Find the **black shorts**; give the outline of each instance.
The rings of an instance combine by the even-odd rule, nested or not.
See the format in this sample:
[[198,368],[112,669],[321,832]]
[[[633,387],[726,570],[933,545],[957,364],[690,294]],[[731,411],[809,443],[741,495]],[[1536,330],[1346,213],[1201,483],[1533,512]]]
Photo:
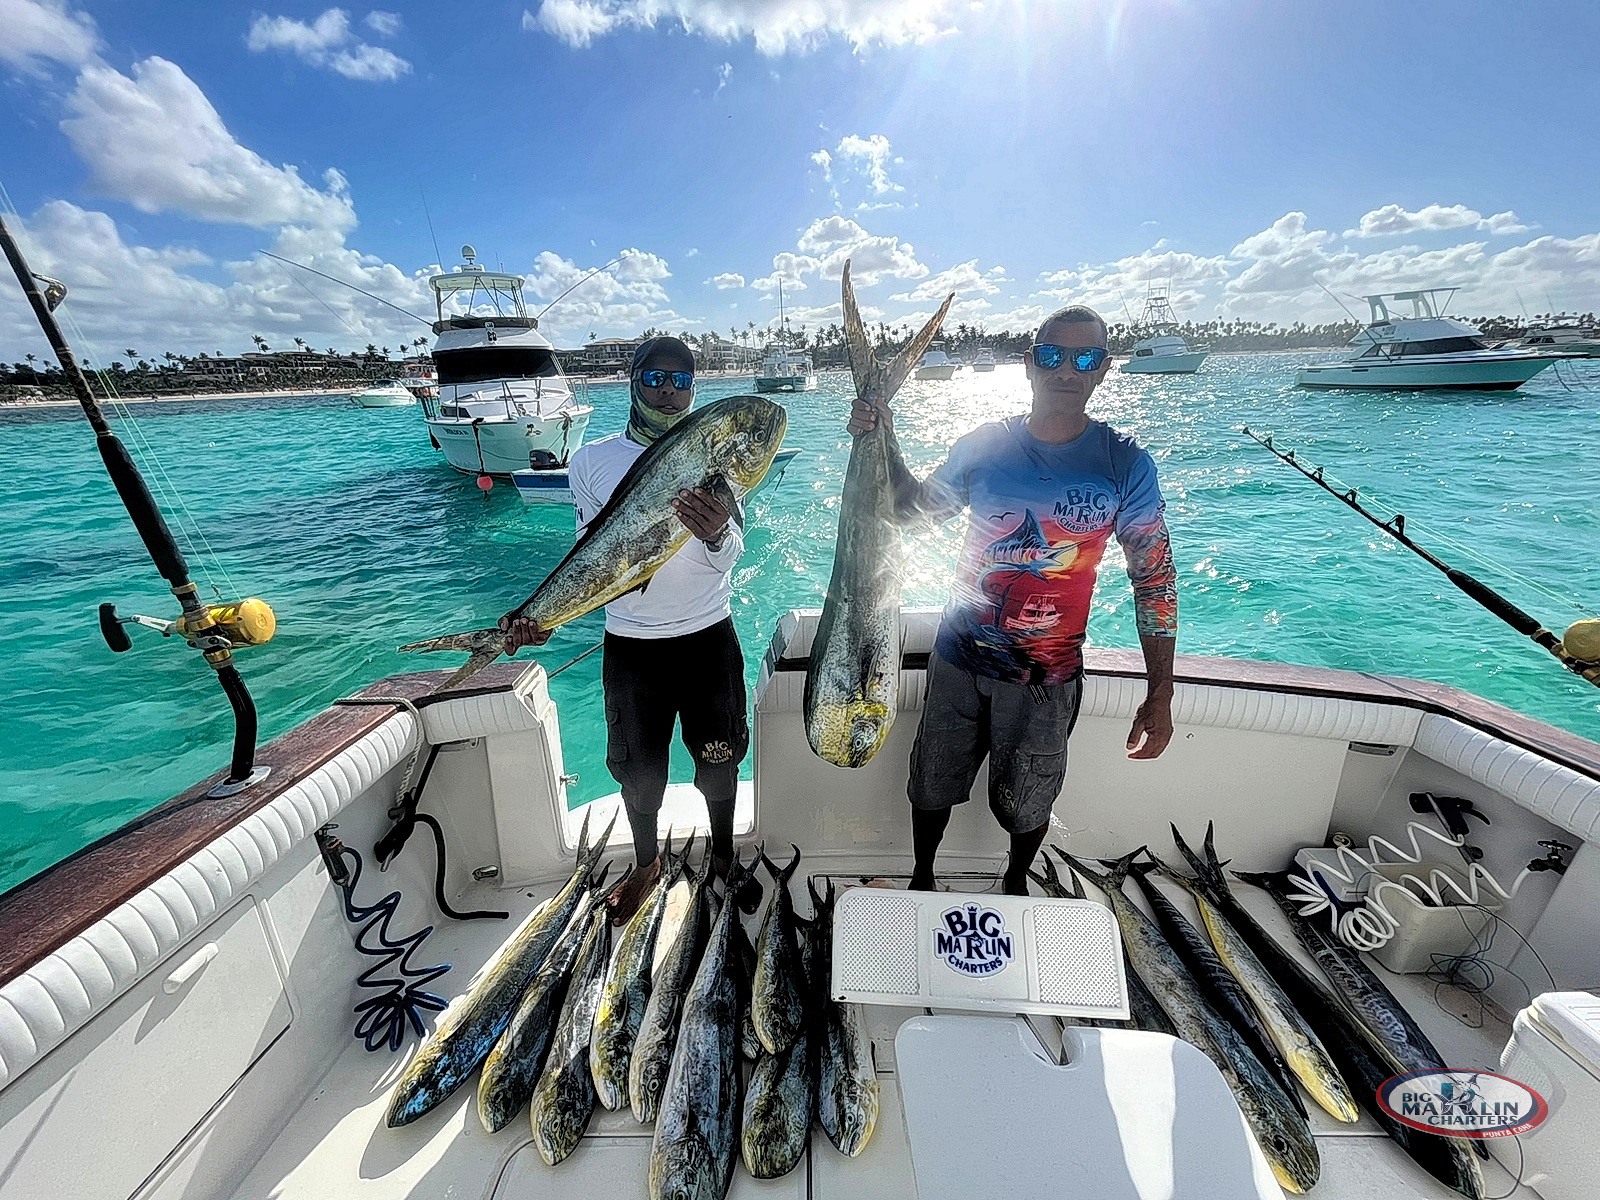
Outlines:
[[967,801],[983,758],[989,757],[989,802],[996,819],[1007,832],[1027,832],[1046,824],[1066,773],[1068,740],[1077,720],[1083,685],[1081,674],[1067,683],[1045,687],[1009,683],[968,672],[933,653],[930,657],[924,706],[912,755],[908,791],[912,807],[938,811]]
[[659,811],[668,779],[670,746],[675,718],[681,721],[682,740],[695,762],[695,785],[709,801],[732,801],[736,794],[739,767],[749,747],[743,655],[730,617],[706,629],[677,637],[650,640],[605,634],[602,675],[608,735],[607,764],[629,808],[646,813]]

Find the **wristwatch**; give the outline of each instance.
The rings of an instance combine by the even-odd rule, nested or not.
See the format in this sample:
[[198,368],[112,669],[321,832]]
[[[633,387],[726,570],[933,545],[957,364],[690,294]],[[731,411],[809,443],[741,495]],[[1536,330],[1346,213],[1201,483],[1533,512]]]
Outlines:
[[705,543],[707,550],[714,553],[720,550],[727,536],[728,530],[728,526],[725,525],[715,538],[706,540]]

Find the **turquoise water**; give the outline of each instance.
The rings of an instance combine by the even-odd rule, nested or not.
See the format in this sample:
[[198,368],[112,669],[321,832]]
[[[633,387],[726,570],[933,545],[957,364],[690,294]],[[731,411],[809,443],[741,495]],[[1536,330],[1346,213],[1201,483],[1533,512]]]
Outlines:
[[[1417,537],[1558,629],[1600,602],[1600,376],[1566,367],[1511,393],[1396,396],[1297,392],[1293,368],[1316,355],[1215,356],[1195,378],[1110,377],[1093,401],[1094,414],[1132,432],[1156,454],[1168,503],[1181,587],[1182,650],[1409,675],[1454,684],[1591,738],[1600,739],[1600,694],[1455,592],[1443,578],[1238,433],[1240,423],[1271,431],[1338,475],[1399,505]],[[430,449],[418,408],[358,411],[339,398],[138,405],[134,418],[219,557],[190,556],[197,580],[207,565],[221,595],[259,594],[277,608],[280,634],[272,644],[240,655],[268,739],[379,676],[459,661],[396,653],[402,641],[484,625],[526,596],[571,544],[571,513],[527,508],[504,484],[485,497]],[[96,604],[168,616],[172,605],[104,476],[89,430],[76,409],[0,413],[0,456],[8,478],[0,513],[7,535],[0,582],[0,888],[18,882],[226,763],[232,723],[225,699],[195,653],[137,629],[132,653],[111,655],[97,632]],[[846,449],[847,377],[827,375],[819,392],[791,398],[789,444],[803,450],[780,483],[754,500],[734,608],[752,677],[777,618],[790,607],[819,605],[828,576]],[[896,403],[902,443],[915,468],[929,469],[952,439],[985,420],[1027,409],[1027,390],[1018,366],[906,387]],[[582,799],[616,790],[604,767],[598,654],[554,679],[567,761]],[[956,523],[910,535],[905,601],[941,604],[960,535]],[[1116,558],[1103,574],[1089,633],[1098,645],[1137,645],[1126,579]],[[539,656],[553,668],[595,643],[603,626],[598,613],[561,630]],[[621,427],[627,401],[622,387],[595,389],[594,437]],[[704,385],[703,399],[742,390],[733,379]],[[1472,562],[1466,549],[1505,565],[1510,574]],[[691,777],[680,747],[673,778]]]

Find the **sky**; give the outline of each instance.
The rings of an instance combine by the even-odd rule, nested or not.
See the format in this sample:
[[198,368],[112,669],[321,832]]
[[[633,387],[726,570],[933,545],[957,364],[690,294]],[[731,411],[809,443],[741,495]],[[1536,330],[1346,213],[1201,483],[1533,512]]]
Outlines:
[[[397,344],[430,331],[378,303],[265,256],[266,250],[354,284],[431,320],[428,279],[470,242],[487,265],[524,275],[535,311],[614,258],[542,319],[558,346],[655,327],[697,333],[773,325],[781,280],[790,321],[812,328],[839,321],[838,279],[848,258],[869,320],[913,323],[954,290],[953,323],[1022,330],[1065,303],[1089,303],[1113,319],[1138,309],[1149,284],[1168,284],[1180,318],[1325,322],[1366,310],[1353,296],[1420,286],[1460,286],[1453,310],[1467,315],[1600,309],[1600,163],[1593,114],[1600,109],[1600,6],[1342,0],[485,0],[340,8],[267,0],[264,7],[168,0],[0,0],[0,176],[35,270],[68,282],[70,312],[95,355],[242,352],[257,333],[274,346]],[[0,279],[0,361],[48,353],[17,291]]]

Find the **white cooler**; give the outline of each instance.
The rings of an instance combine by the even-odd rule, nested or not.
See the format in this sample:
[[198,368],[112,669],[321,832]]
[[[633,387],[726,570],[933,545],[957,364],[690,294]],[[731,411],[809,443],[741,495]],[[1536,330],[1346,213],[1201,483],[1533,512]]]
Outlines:
[[[1544,1200],[1592,1200],[1600,1191],[1600,998],[1587,992],[1550,992],[1539,996],[1515,1018],[1512,1035],[1501,1057],[1501,1073],[1537,1091],[1549,1105],[1549,1116],[1539,1127],[1520,1137],[1524,1157],[1522,1182],[1535,1189]],[[1518,1166],[1518,1149],[1512,1137],[1490,1139],[1487,1145],[1506,1169],[1514,1173]]]

